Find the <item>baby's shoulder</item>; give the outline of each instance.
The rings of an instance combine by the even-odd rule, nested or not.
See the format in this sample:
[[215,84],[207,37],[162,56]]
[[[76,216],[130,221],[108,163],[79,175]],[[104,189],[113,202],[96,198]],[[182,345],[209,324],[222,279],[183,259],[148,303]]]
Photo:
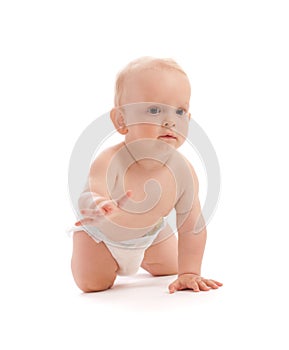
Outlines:
[[198,187],[198,180],[197,175],[193,166],[189,160],[180,152],[176,150],[171,158],[169,165],[175,176],[176,181],[179,182],[186,184],[186,185],[192,182],[196,185],[193,187]]
[[93,161],[91,166],[91,170],[92,172],[97,171],[99,172],[101,168],[102,169],[106,170],[110,164],[112,160],[118,152],[123,146],[123,143],[118,143],[120,144],[117,144],[107,148],[106,149],[99,153]]
[[168,161],[169,166],[179,171],[189,170],[191,173],[195,173],[194,169],[191,163],[182,153],[177,150],[175,150],[170,158],[169,163]]

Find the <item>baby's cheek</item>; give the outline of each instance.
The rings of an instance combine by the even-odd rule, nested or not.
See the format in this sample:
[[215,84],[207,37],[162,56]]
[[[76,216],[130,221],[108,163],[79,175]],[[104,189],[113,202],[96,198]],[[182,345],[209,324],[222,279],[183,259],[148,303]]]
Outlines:
[[177,147],[179,147],[186,141],[186,137],[180,135],[179,134],[178,139]]

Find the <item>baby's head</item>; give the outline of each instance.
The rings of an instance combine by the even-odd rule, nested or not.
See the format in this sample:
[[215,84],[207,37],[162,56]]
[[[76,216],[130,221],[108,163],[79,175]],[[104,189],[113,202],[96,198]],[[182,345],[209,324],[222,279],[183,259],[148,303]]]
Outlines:
[[[119,132],[126,135],[126,141],[139,138],[155,138],[160,132],[163,133],[163,128],[159,126],[164,124],[166,128],[184,134],[184,138],[187,130],[187,124],[184,120],[188,121],[189,117],[189,106],[191,89],[188,77],[181,67],[173,59],[164,59],[149,57],[142,57],[131,62],[118,74],[115,87],[115,107],[111,114],[112,120]],[[176,146],[178,146],[185,140],[181,137]],[[138,122],[142,123],[141,128],[136,125]],[[164,139],[173,144],[174,140]],[[132,119],[127,123],[128,117]],[[130,135],[127,130],[131,130]]]
[[[183,98],[187,108],[189,107],[190,91],[190,85],[188,77],[182,68],[172,59],[163,59],[145,56],[137,59],[129,63],[117,76],[115,87],[115,98],[114,100],[115,108],[125,104],[139,102],[156,102],[163,103],[174,106],[174,103],[180,93],[183,93]],[[159,96],[162,90],[166,90],[165,96]]]

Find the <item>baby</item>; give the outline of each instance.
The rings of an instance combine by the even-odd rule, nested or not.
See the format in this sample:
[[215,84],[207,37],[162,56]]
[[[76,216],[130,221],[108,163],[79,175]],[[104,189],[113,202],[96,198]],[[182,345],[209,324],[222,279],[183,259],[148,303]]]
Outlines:
[[[116,129],[124,138],[123,142],[110,147],[98,155],[91,166],[87,186],[79,198],[79,207],[82,217],[75,225],[73,239],[72,272],[77,285],[83,292],[93,292],[105,290],[112,287],[117,275],[132,275],[141,267],[154,276],[178,275],[177,279],[169,285],[169,292],[173,293],[179,290],[190,289],[196,292],[216,289],[223,284],[217,281],[201,277],[201,266],[206,240],[206,230],[198,197],[198,180],[192,165],[177,149],[183,144],[187,136],[190,116],[188,111],[191,91],[188,76],[174,60],[145,57],[132,62],[117,76],[115,95],[115,106],[110,113],[110,118]],[[167,216],[175,208],[178,238],[166,220]]]

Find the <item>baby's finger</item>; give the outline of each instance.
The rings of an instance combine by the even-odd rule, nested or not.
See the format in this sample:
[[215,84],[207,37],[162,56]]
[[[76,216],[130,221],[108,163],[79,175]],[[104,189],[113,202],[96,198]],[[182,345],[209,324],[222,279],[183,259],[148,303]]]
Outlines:
[[195,292],[199,292],[200,291],[199,286],[199,285],[196,281],[192,280],[192,281],[187,282],[187,288],[191,289]]
[[199,288],[203,291],[208,291],[212,288],[210,288],[208,283],[203,280],[198,282]]
[[102,210],[102,214],[105,215],[113,213],[113,211],[117,210],[117,205],[115,201],[113,200],[108,200],[110,201],[106,201],[99,204],[98,209]]
[[129,199],[132,195],[132,191],[130,190],[128,190],[124,195],[120,197],[116,200],[115,201],[118,207],[122,208],[122,207]]
[[78,226],[87,225],[93,222],[93,219],[91,218],[84,218],[80,220],[75,223],[75,226]]
[[169,293],[171,294],[175,292],[176,291],[181,289],[181,285],[179,281],[177,280],[175,281],[169,285]]
[[216,283],[214,282],[216,281],[210,280],[205,280],[205,283],[209,286],[214,289],[216,289],[220,286]]
[[89,217],[82,218],[82,219],[75,223],[75,226],[79,227],[80,226],[86,225],[93,226],[96,224],[98,224],[102,219],[103,221],[104,216],[103,215],[101,216]]
[[104,212],[102,208],[99,208],[95,209],[83,209],[80,211],[82,215],[90,217],[99,216],[103,216],[104,214]]
[[215,280],[210,279],[212,280],[210,281],[213,281],[216,285],[220,286],[224,286],[223,285],[222,283]]

